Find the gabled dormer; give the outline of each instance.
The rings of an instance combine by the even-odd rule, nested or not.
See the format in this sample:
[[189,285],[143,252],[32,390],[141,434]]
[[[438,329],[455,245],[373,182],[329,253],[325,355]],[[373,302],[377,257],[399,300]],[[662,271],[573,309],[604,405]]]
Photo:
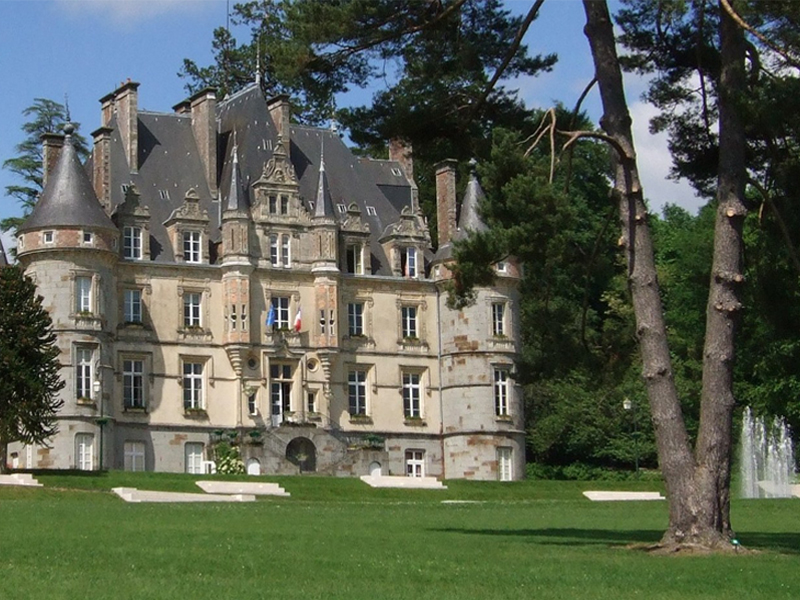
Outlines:
[[209,264],[209,219],[207,211],[200,206],[200,197],[195,189],[191,188],[187,191],[182,205],[174,210],[168,219],[164,222],[173,250],[176,262],[191,264]]
[[252,185],[254,202],[252,209],[254,219],[262,222],[285,223],[295,222],[301,214],[305,214],[305,209],[301,206],[297,176],[289,158],[288,151],[281,136],[278,136],[272,156],[265,164],[261,176]]
[[419,279],[424,278],[424,251],[429,245],[429,235],[427,227],[421,215],[415,214],[410,207],[404,207],[398,221],[386,227],[379,241],[390,260],[393,275],[413,279]]
[[347,210],[346,216],[340,227],[340,255],[342,259],[340,270],[344,273],[357,274],[355,275],[371,274],[369,239],[370,239],[370,229],[369,224],[363,221],[361,211],[355,203],[351,203]]
[[120,257],[129,260],[150,260],[150,212],[148,207],[141,204],[141,197],[139,191],[133,183],[129,183],[126,188],[124,201],[116,209],[112,215],[112,219],[120,230],[122,241],[120,245]]

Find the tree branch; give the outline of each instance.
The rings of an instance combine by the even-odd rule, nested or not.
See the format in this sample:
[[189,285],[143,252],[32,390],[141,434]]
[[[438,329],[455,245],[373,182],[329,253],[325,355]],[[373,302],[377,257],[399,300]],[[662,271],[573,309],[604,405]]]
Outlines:
[[797,68],[800,68],[800,58],[796,57],[788,50],[772,42],[765,36],[759,32],[752,26],[745,21],[733,8],[729,0],[719,0],[721,5],[733,21],[740,27],[754,36],[766,46],[784,58],[788,63]]

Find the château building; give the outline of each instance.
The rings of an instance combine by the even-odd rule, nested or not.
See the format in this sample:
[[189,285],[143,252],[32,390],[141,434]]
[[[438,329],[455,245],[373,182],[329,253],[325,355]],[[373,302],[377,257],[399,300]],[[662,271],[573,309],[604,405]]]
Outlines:
[[129,81],[101,99],[101,127],[94,132],[91,159],[82,165],[71,142],[71,131],[44,136],[45,185],[38,203],[17,234],[18,261],[34,280],[53,321],[61,353],[64,404],[58,416],[59,431],[47,445],[9,448],[18,468],[103,469],[204,472],[220,439],[237,445],[250,474],[313,472],[341,475],[383,474],[478,479],[518,479],[524,475],[523,406],[511,373],[518,348],[518,266],[513,260],[498,264],[495,286],[477,290],[476,303],[460,311],[446,307],[452,241],[484,226],[477,210],[483,192],[473,172],[461,202],[456,197],[456,163],[445,160],[437,169],[438,251],[433,254],[430,232],[420,210],[410,147],[392,141],[389,161],[354,157],[335,130],[292,124],[287,97],[265,98],[257,83],[219,102],[213,90],[202,90],[165,113],[138,109],[138,83]]

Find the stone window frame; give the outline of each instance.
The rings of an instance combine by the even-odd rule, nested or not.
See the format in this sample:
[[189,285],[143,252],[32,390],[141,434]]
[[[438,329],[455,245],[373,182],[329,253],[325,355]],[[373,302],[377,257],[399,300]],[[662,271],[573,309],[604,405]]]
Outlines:
[[[150,401],[154,384],[153,355],[149,352],[134,352],[124,351],[117,354],[117,367],[116,374],[120,392],[120,402],[123,412],[147,412],[150,407]],[[141,381],[142,385],[142,406],[127,405],[125,397],[125,379],[126,375],[125,364],[128,361],[140,361],[142,365]]]
[[[194,413],[206,414],[208,409],[210,397],[210,387],[212,387],[213,375],[213,358],[209,356],[186,354],[179,355],[179,379],[181,390],[181,398],[183,403],[184,415],[190,415]],[[187,406],[186,389],[187,376],[193,381],[200,380],[200,397],[199,401],[195,406],[194,398]],[[186,373],[186,364],[201,365],[201,371],[199,374],[195,373]]]
[[[178,302],[176,306],[178,325],[178,331],[182,336],[191,335],[201,335],[207,337],[211,336],[210,323],[210,303],[211,291],[208,279],[203,283],[194,284],[190,281],[180,280],[177,289]],[[184,318],[184,295],[188,293],[193,293],[200,294],[200,322],[199,326],[186,326]]]
[[[285,329],[277,325],[277,319],[278,315],[276,313],[276,322],[275,331],[293,331],[292,327],[293,323],[293,315],[296,316],[297,310],[300,306],[300,294],[298,290],[277,289],[267,290],[265,297],[265,303],[266,313],[263,322],[266,323],[273,298],[289,298],[288,309],[288,321]],[[272,330],[266,329],[267,333],[271,334]]]
[[[513,386],[512,377],[512,369],[513,365],[505,363],[491,363],[492,373],[491,379],[492,389],[492,396],[495,418],[499,420],[507,420],[512,418],[513,414],[511,410],[511,402]],[[498,374],[504,374],[502,378],[498,379]]]
[[[78,403],[91,404],[95,403],[94,384],[98,377],[99,361],[98,355],[99,349],[99,344],[95,343],[76,343],[72,344],[71,352],[72,356],[71,363],[73,367],[73,396]],[[90,358],[88,364],[89,371],[88,378],[88,390],[81,390],[80,380],[85,379],[85,375],[79,373],[79,368],[81,365],[86,366],[87,363],[79,363],[80,354],[86,351],[90,352]],[[88,395],[84,393],[81,392],[88,392]]]
[[404,461],[405,475],[408,477],[416,477],[420,478],[425,477],[426,471],[427,453],[424,449],[418,448],[407,448],[404,452]]

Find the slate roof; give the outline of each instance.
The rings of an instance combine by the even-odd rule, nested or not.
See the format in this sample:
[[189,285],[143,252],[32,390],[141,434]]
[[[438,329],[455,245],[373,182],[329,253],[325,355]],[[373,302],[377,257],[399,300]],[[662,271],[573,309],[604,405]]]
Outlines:
[[[485,199],[485,195],[479,182],[475,167],[477,163],[473,159],[470,163],[471,169],[469,179],[460,208],[456,231],[452,235],[452,241],[459,241],[467,238],[470,232],[483,232],[488,229],[480,215],[480,205]],[[453,259],[453,244],[449,242],[439,247],[433,260],[437,263]]]
[[63,148],[42,192],[30,215],[18,230],[20,232],[52,227],[84,227],[117,231],[116,227],[101,206],[88,176],[82,165],[72,142],[69,132],[64,141]]

